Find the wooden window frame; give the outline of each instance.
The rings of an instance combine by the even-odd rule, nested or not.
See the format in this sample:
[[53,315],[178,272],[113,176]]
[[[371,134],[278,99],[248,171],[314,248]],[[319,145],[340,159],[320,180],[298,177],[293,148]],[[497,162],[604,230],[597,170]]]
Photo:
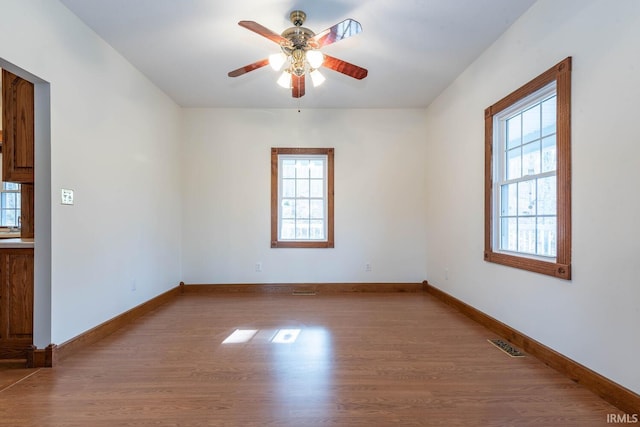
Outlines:
[[[271,148],[271,248],[334,248],[334,148],[280,148]],[[326,178],[327,190],[326,203],[327,201],[327,239],[322,241],[316,240],[280,240],[278,234],[279,210],[279,178],[278,174],[279,160],[279,155],[327,155],[327,174]]]
[[[571,279],[571,67],[571,57],[568,57],[537,77],[491,106],[485,109],[485,239],[484,260],[487,261],[569,280]],[[557,167],[556,171],[557,187],[557,248],[555,262],[511,253],[493,251],[495,229],[494,220],[494,191],[493,187],[495,166],[493,157],[495,140],[493,131],[494,123],[494,116],[554,81],[556,82],[557,109],[556,114],[557,131],[556,135]]]

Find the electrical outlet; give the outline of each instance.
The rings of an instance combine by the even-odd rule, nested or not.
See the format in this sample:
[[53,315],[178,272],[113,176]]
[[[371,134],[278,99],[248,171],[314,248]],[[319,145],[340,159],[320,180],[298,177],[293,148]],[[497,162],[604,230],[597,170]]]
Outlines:
[[259,262],[255,264],[255,271],[258,272],[262,272],[262,264],[263,263]]
[[445,280],[449,280],[449,269],[447,268],[445,268],[444,272],[444,276]]
[[137,290],[137,285],[136,280],[133,280],[131,284],[131,291],[134,292]]
[[372,271],[372,267],[370,263],[366,263],[365,266],[365,270],[366,272],[370,272]]

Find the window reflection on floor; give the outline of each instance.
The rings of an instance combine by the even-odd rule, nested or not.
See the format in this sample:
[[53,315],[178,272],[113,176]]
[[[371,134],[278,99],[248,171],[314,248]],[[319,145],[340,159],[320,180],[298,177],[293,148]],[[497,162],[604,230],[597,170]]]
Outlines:
[[249,342],[258,331],[259,330],[240,329],[236,329],[233,333],[228,336],[222,343],[223,344],[244,343]]
[[279,329],[271,341],[272,343],[287,344],[294,343],[297,339],[301,331],[300,329]]
[[330,330],[324,327],[308,327],[293,327],[250,329],[236,329],[222,342],[225,348],[239,346],[243,358],[256,359],[266,362],[265,370],[255,375],[265,375],[275,380],[270,391],[277,402],[273,410],[284,416],[294,416],[298,414],[309,414],[314,412],[323,411],[332,404],[332,384],[335,373],[332,337]]

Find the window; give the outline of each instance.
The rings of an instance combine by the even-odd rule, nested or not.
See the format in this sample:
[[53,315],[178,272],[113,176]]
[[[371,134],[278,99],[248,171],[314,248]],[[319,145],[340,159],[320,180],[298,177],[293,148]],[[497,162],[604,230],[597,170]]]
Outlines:
[[485,110],[485,246],[484,259],[488,261],[567,279],[571,279],[571,217],[570,136],[571,58],[568,58]]
[[271,148],[271,247],[276,248],[330,248],[334,247],[333,226],[333,148]]
[[20,227],[21,199],[20,184],[8,182],[1,182],[2,186],[0,189],[0,227],[8,227],[15,228]]

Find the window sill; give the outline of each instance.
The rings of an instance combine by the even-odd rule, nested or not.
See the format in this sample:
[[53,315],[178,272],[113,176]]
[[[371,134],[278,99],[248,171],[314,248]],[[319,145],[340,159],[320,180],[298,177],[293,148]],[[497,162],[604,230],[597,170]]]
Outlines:
[[18,230],[14,231],[8,228],[0,228],[0,239],[5,239],[20,238],[21,233],[20,230]]
[[571,280],[571,264],[561,264],[556,262],[552,262],[531,258],[521,256],[517,256],[489,251],[485,251],[484,256],[485,261],[490,262],[534,272],[551,276],[566,280]]
[[271,248],[333,248],[335,243],[326,241],[271,241]]

